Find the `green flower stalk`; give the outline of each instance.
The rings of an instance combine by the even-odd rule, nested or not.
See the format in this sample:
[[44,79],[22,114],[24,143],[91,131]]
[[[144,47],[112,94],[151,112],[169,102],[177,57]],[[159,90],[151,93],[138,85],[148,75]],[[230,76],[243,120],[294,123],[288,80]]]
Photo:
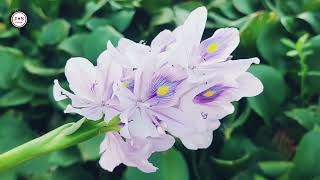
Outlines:
[[108,124],[103,120],[95,121],[88,120],[84,118],[74,123],[69,123],[57,128],[42,136],[28,142],[0,155],[0,172],[13,168],[20,164],[24,162],[32,159],[49,153],[55,151],[67,148],[92,138],[98,135],[103,134],[107,132],[120,130],[120,126],[118,125],[120,121],[119,116],[115,116]]
[[299,70],[298,74],[300,77],[300,97],[303,102],[305,102],[306,95],[307,89],[306,85],[306,81],[308,74],[309,69],[307,64],[306,62],[309,55],[313,54],[313,51],[309,49],[311,45],[309,41],[308,40],[309,36],[308,34],[304,34],[304,35],[300,37],[297,41],[298,42],[294,42],[289,39],[285,38],[281,39],[281,42],[285,45],[291,49],[291,50],[288,51],[286,55],[290,57],[294,57],[297,59],[300,66],[300,72]]

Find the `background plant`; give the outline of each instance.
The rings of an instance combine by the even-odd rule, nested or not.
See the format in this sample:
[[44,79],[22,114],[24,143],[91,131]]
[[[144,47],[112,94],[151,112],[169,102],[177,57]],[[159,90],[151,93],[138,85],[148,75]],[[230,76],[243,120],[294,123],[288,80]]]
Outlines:
[[[98,55],[106,46],[107,40],[111,40],[115,45],[120,37],[125,36],[138,42],[142,40],[147,43],[159,32],[165,28],[172,29],[183,21],[192,9],[204,5],[208,8],[209,16],[205,36],[210,37],[216,28],[233,26],[241,30],[241,44],[234,54],[235,58],[259,57],[263,65],[252,67],[250,71],[263,81],[265,89],[261,95],[236,103],[236,112],[222,120],[223,125],[214,135],[214,143],[207,150],[191,151],[186,149],[177,141],[175,148],[167,152],[155,154],[151,160],[161,169],[155,174],[144,174],[135,169],[122,166],[112,173],[102,170],[97,163],[99,156],[98,147],[103,137],[100,136],[65,150],[52,153],[24,164],[14,169],[0,174],[0,179],[61,179],[65,180],[82,179],[174,179],[178,180],[193,179],[315,179],[320,177],[320,146],[318,142],[320,138],[320,108],[319,104],[320,84],[320,0],[210,0],[204,1],[163,0],[104,0],[94,1],[80,0],[74,1],[52,0],[0,0],[0,154],[16,146],[45,133],[63,124],[81,119],[77,116],[64,115],[62,110],[67,102],[55,102],[52,97],[52,89],[53,79],[57,77],[63,82],[63,68],[67,59],[73,56],[86,57],[94,63]],[[9,20],[11,13],[18,9],[24,11],[28,17],[28,25],[20,30],[13,27]]]

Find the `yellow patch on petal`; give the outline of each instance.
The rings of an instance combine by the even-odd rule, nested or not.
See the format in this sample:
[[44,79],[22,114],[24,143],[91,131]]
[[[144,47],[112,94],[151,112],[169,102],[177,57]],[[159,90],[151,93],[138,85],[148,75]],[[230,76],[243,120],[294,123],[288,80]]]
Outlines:
[[160,86],[157,90],[157,96],[163,96],[167,94],[168,94],[169,90],[169,87],[167,86]]
[[220,46],[216,43],[212,43],[207,47],[207,51],[210,53],[214,53],[216,50],[217,52],[217,50],[219,47]]
[[205,97],[209,97],[213,96],[216,92],[211,90],[206,92],[202,95]]
[[122,81],[122,86],[127,87],[129,86],[129,82],[127,81],[123,82]]

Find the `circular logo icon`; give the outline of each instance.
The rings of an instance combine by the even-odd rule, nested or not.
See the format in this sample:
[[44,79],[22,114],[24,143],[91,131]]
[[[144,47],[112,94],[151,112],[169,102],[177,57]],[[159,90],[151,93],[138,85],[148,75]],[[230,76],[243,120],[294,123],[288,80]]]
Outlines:
[[27,18],[26,14],[20,11],[16,11],[18,12],[14,12],[11,17],[11,21],[12,25],[18,28],[24,27],[25,26],[27,22]]

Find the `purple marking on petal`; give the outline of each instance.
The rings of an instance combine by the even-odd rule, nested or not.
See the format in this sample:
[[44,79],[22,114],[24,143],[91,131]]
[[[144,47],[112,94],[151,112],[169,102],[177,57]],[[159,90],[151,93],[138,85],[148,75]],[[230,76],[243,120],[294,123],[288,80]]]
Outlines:
[[[207,39],[203,41],[202,41],[199,47],[200,57],[200,62],[202,62],[206,61],[211,58],[217,56],[219,56],[221,52],[223,52],[222,50],[226,48],[226,43],[222,43],[220,42],[227,41],[229,40],[217,37],[211,37]],[[212,44],[215,43],[218,45],[217,49],[213,52],[212,53],[208,52],[208,48],[210,44]]]
[[121,122],[117,124],[120,126],[123,127],[125,126],[125,123]]
[[124,83],[128,83],[126,87],[132,92],[134,91],[134,85],[135,81],[133,80],[128,80],[121,82]]
[[167,50],[168,47],[176,41],[176,39],[173,39],[170,41],[160,49],[159,53],[161,53]]
[[[211,102],[215,100],[224,93],[227,89],[231,88],[232,87],[225,86],[221,84],[217,84],[200,93],[194,97],[193,101],[194,103],[203,104]],[[212,91],[214,93],[210,96],[205,96],[206,92],[207,93]]]
[[[165,103],[171,100],[171,99],[174,95],[177,92],[175,91],[177,87],[183,80],[173,81],[169,79],[167,78],[169,77],[158,76],[158,77],[154,79],[151,86],[151,90],[149,92],[148,99],[152,99],[158,102],[157,103],[157,104],[161,103]],[[168,93],[164,94],[166,95],[159,96],[157,95],[157,91],[160,86],[167,86],[169,89]]]
[[134,80],[130,80],[127,88],[132,92],[134,91],[134,85],[135,81]]
[[91,90],[93,92],[95,92],[95,89],[98,84],[96,81],[91,85],[90,91]]

